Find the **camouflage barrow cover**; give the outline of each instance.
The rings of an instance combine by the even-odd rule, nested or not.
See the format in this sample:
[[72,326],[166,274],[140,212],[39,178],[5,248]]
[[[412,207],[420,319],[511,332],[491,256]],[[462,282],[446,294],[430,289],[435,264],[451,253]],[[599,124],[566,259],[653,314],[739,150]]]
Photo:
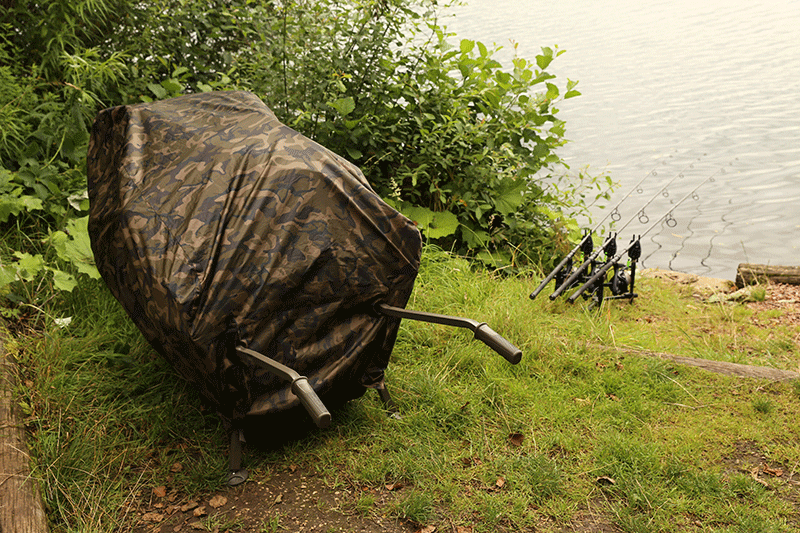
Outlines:
[[324,403],[334,405],[362,395],[366,387],[380,384],[394,344],[400,319],[375,314],[372,304],[379,302],[405,308],[419,267],[422,239],[414,224],[379,199],[357,167],[279,122],[269,108],[255,95],[243,92],[213,92],[144,104],[102,110],[94,122],[88,156],[91,243],[102,277],[149,342],[231,422],[249,415],[284,413],[300,405],[287,383],[235,351],[237,345],[256,350],[306,376]]

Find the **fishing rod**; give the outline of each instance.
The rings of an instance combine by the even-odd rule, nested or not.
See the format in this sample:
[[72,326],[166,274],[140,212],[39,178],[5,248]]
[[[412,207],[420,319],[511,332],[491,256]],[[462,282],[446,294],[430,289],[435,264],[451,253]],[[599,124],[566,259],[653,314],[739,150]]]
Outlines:
[[649,220],[644,210],[663,192],[664,197],[668,197],[667,188],[679,178],[683,178],[686,170],[693,168],[695,163],[700,160],[700,157],[685,167],[660,189],[639,209],[638,213],[629,218],[622,227],[613,234],[607,237],[599,249],[592,253],[590,249],[588,258],[584,255],[584,262],[568,277],[560,283],[557,283],[557,287],[549,298],[554,300],[570,287],[596,259],[603,250],[607,251],[607,257],[613,256],[616,251],[616,246],[609,254],[608,249],[611,245],[612,240],[637,218],[642,224],[646,224]]
[[602,225],[610,216],[616,223],[621,217],[617,208],[634,192],[642,193],[641,185],[648,177],[657,175],[655,166],[651,171],[644,176],[614,207],[593,229],[587,231],[582,239],[562,260],[542,281],[538,287],[530,294],[530,299],[535,299],[548,283],[554,279],[569,262],[568,270],[571,269],[571,262],[574,255],[583,248],[585,256],[589,254],[593,245],[591,237]]
[[718,174],[726,172],[723,167],[709,176],[675,204],[650,226],[636,239],[624,249],[609,260],[586,280],[584,284],[575,291],[568,299],[571,304],[587,289],[595,286],[600,278],[626,254],[630,250],[639,245],[641,238],[647,234],[664,220],[670,227],[674,227],[677,223],[671,213],[686,200],[690,197],[697,199],[696,191],[707,182],[714,181],[714,177]]

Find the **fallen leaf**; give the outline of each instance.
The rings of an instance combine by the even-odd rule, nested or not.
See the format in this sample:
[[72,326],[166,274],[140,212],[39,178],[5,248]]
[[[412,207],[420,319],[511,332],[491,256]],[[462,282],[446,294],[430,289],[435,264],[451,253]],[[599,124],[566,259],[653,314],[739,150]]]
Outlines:
[[615,401],[619,401],[619,399],[616,395],[612,394],[607,394],[607,396],[610,400]]
[[498,478],[495,483],[495,488],[499,490],[503,488],[506,483],[506,480],[502,477],[498,477]]
[[224,496],[220,495],[216,495],[210,499],[209,504],[212,507],[216,509],[226,504],[228,499]]
[[614,479],[607,476],[601,476],[596,479],[596,483],[602,485],[612,485],[616,484]]
[[616,361],[615,366],[618,371],[620,371],[624,369],[624,367],[623,363],[619,362],[617,362]]
[[288,468],[291,473],[294,473],[298,468],[298,466],[294,464],[291,465],[290,464]]
[[457,526],[456,529],[456,533],[472,533],[472,528],[469,528],[461,526]]
[[509,435],[509,440],[511,444],[517,447],[518,447],[522,446],[524,439],[524,435],[516,432]]
[[198,503],[192,500],[181,506],[180,510],[185,513],[198,507]]
[[190,524],[190,528],[197,530],[207,530],[207,529],[201,520]]
[[399,490],[403,488],[403,484],[399,482],[395,482],[397,483],[386,484],[385,487],[387,491],[395,491]]
[[164,519],[164,515],[159,513],[152,512],[148,512],[142,516],[142,520],[146,522],[153,522],[157,523],[162,521]]
[[198,507],[193,510],[193,516],[198,517],[206,516],[207,514],[205,507],[206,506],[200,506],[202,507]]
[[426,526],[423,528],[418,530],[416,533],[432,533],[436,531],[436,527],[434,526]]
[[768,474],[775,477],[781,477],[783,474],[783,470],[779,468],[775,469],[765,465],[763,468],[764,473]]
[[164,486],[158,486],[160,487],[155,487],[153,490],[153,494],[157,497],[162,498],[166,496],[166,487]]
[[183,467],[181,463],[179,462],[175,462],[170,469],[171,473],[176,473],[182,471]]
[[274,504],[278,504],[282,503],[282,495],[280,494],[278,494],[274,501]]

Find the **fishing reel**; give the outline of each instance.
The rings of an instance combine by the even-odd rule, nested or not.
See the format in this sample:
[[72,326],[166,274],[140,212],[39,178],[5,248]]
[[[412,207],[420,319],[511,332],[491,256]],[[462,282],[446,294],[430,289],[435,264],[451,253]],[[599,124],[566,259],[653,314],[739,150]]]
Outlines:
[[602,288],[607,286],[612,294],[605,299],[630,299],[632,304],[634,298],[638,297],[638,294],[634,292],[634,288],[636,273],[636,267],[638,260],[641,256],[641,248],[640,237],[632,237],[628,251],[628,259],[627,264],[623,265],[617,261],[612,264],[610,280],[602,284],[600,288],[599,303],[602,303]]

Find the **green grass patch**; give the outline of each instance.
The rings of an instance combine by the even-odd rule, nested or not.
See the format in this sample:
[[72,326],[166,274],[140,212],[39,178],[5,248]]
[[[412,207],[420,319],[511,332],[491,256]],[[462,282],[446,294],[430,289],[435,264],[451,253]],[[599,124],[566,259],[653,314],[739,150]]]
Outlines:
[[[514,367],[473,339],[468,331],[404,320],[386,380],[403,419],[388,419],[376,395],[368,394],[335,413],[335,424],[272,450],[247,449],[246,461],[256,479],[277,467],[300,464],[316,469],[330,487],[382,488],[391,483],[403,487],[382,510],[373,492],[360,491],[343,509],[365,516],[377,513],[423,524],[461,524],[476,531],[569,530],[590,510],[621,532],[704,531],[792,531],[798,529],[798,467],[800,463],[800,385],[733,378],[619,351],[624,347],[797,370],[800,357],[789,329],[757,327],[752,311],[741,305],[705,304],[677,287],[655,280],[639,280],[636,302],[606,302],[600,310],[527,296],[539,281],[534,274],[503,277],[476,270],[466,261],[436,250],[426,250],[420,275],[408,308],[480,319],[523,349],[523,361]],[[202,410],[200,400],[149,347],[100,283],[88,283],[47,312],[51,318],[72,316],[71,326],[60,328],[50,319],[43,330],[19,335],[6,342],[22,366],[19,398],[26,411],[36,477],[40,480],[54,531],[100,531],[129,528],[134,518],[130,505],[161,484],[193,497],[223,487],[227,450],[225,433],[216,417]],[[783,477],[756,476],[761,466],[783,470]]]

